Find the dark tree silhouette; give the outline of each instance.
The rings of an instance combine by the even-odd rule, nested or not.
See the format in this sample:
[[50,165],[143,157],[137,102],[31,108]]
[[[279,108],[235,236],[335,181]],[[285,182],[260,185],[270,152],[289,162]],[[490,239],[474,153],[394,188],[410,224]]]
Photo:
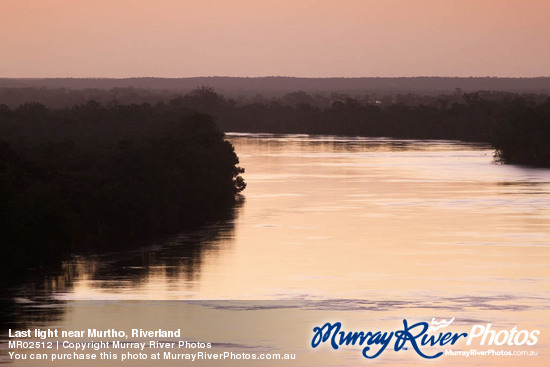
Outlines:
[[241,174],[245,171],[238,166],[239,161],[231,144],[226,141],[211,117],[191,111],[183,107],[158,104],[155,108],[148,104],[104,106],[94,101],[68,109],[51,110],[40,104],[25,104],[14,110],[0,107],[0,135],[4,141],[0,142],[0,231],[3,253],[0,266],[3,272],[8,272],[56,264],[72,249],[78,249],[84,246],[117,246],[157,234],[195,227],[217,217],[234,203],[235,195],[246,187]]

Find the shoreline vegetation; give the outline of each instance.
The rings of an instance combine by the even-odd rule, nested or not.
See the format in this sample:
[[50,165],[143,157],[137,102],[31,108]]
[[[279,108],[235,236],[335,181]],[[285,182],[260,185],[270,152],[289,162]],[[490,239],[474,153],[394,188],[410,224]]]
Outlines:
[[208,221],[221,218],[245,186],[237,155],[221,131],[362,136],[413,139],[443,139],[491,143],[495,149],[495,157],[503,162],[550,168],[550,98],[547,94],[496,92],[465,93],[457,88],[453,93],[436,95],[400,94],[362,94],[293,92],[264,98],[261,94],[231,98],[221,95],[209,87],[200,87],[185,94],[130,88],[77,90],[34,88],[0,88],[0,227],[3,254],[0,273],[11,274],[31,269],[58,265],[67,254],[87,248],[113,248],[158,234],[194,228]]
[[232,145],[226,141],[211,117],[185,108],[143,105],[122,105],[102,106],[94,101],[83,105],[54,110],[37,103],[29,103],[12,110],[4,106],[0,107],[0,228],[2,242],[1,273],[12,276],[32,269],[55,267],[70,253],[90,248],[111,249],[120,248],[156,235],[195,228],[208,221],[221,220],[234,204],[236,196],[246,185],[241,175],[244,171],[240,166]]
[[[550,86],[550,78],[381,78],[329,79],[271,78],[206,78],[176,79],[136,78],[131,80],[121,79],[40,79],[36,80],[0,79],[0,112],[20,109],[28,103],[39,103],[54,109],[68,109],[95,101],[102,106],[126,106],[136,111],[141,108],[190,109],[213,117],[221,131],[364,136],[412,139],[443,139],[490,143],[495,149],[495,157],[503,162],[550,168],[550,94],[544,93]],[[210,87],[199,87],[184,94],[174,89],[153,89],[164,85],[168,87],[185,86],[196,79],[229,86],[258,86],[263,80],[268,84],[264,93],[235,89],[221,95]],[[294,83],[320,87],[338,81],[342,87],[355,88],[352,92],[280,92]],[[466,86],[489,85],[499,86],[501,90],[466,93],[459,88],[441,95],[436,91],[448,87],[451,82]],[[119,87],[109,89],[85,88],[88,86],[123,85],[132,81],[148,88]],[[430,88],[428,94],[410,93],[411,86]],[[365,85],[364,79],[373,84],[369,93],[359,92]],[[387,94],[391,83],[405,91]],[[505,91],[520,89],[518,86],[532,91],[523,93]],[[79,89],[54,88],[65,83]],[[9,82],[28,87],[1,87]],[[35,87],[42,82],[51,87]]]

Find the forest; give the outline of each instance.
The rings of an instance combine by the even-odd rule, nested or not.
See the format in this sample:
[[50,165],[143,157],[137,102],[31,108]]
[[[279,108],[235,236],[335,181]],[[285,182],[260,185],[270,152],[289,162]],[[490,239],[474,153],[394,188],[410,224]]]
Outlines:
[[232,146],[218,129],[212,118],[182,107],[141,105],[120,105],[104,106],[94,101],[64,109],[50,109],[38,103],[26,103],[16,109],[0,106],[0,230],[2,241],[1,273],[9,274],[58,265],[63,258],[73,251],[88,248],[111,248],[127,246],[148,237],[195,227],[208,221],[220,219],[234,203],[236,194],[244,189],[246,185],[241,175],[244,170],[238,166],[238,158]]

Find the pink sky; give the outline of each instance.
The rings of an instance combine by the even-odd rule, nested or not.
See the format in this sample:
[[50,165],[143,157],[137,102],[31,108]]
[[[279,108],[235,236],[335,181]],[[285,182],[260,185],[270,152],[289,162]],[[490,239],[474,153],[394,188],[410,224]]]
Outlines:
[[544,0],[278,0],[0,0],[0,77],[121,77],[144,76],[173,77],[206,76],[267,76],[276,75],[309,77],[352,76],[550,76],[550,1]]

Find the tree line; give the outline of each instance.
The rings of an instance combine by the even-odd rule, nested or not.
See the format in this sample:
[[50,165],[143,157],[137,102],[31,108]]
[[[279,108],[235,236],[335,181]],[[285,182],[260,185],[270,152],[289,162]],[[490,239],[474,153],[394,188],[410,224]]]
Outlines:
[[219,127],[224,131],[315,134],[385,137],[412,139],[441,139],[491,143],[495,147],[495,156],[503,162],[550,167],[550,96],[541,94],[520,94],[496,92],[463,93],[460,89],[449,95],[431,96],[408,95],[386,96],[379,99],[366,96],[355,98],[343,94],[333,93],[330,97],[312,96],[302,92],[288,94],[279,99],[261,100],[254,102],[239,104],[218,94],[210,88],[204,87],[170,101],[174,105],[185,107],[193,106],[203,112],[211,114],[216,117]]

